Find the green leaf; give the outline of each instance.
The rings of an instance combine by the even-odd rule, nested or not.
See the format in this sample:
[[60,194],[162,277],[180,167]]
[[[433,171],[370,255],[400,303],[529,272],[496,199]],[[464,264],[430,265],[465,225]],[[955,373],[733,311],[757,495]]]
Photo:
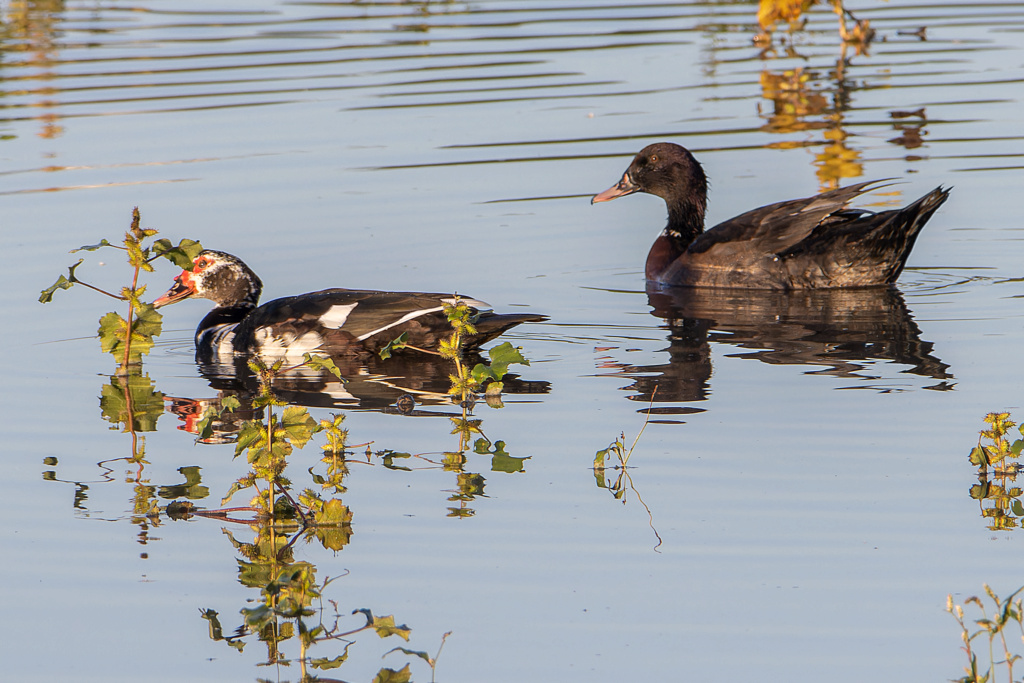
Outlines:
[[348,507],[336,498],[326,502],[320,510],[314,514],[316,525],[314,535],[324,548],[337,552],[346,546],[350,542],[353,531],[351,525],[352,515]]
[[402,670],[397,671],[387,668],[382,668],[373,679],[373,683],[408,683],[411,679],[411,673],[408,663]]
[[415,656],[423,659],[426,663],[432,667],[434,666],[434,661],[427,652],[415,651],[400,646],[391,649],[382,656],[386,656],[394,652],[398,651],[410,656]]
[[350,526],[344,526],[342,527],[317,527],[315,530],[315,535],[317,539],[325,549],[337,552],[344,548],[350,541],[353,532]]
[[206,407],[200,419],[196,424],[196,438],[199,443],[211,438],[214,434],[213,421],[219,417],[219,413],[213,405]]
[[336,376],[337,378],[341,379],[341,374],[340,370],[336,365],[333,359],[327,356],[316,356],[310,353],[304,354],[304,364],[308,367],[314,370],[321,371],[325,370]]
[[474,442],[474,452],[480,454],[492,453],[491,471],[512,473],[524,471],[524,462],[530,457],[522,458],[512,457],[505,449],[505,443],[500,440],[494,443],[493,449],[490,448],[491,444],[485,439],[480,438]]
[[74,270],[82,263],[84,259],[80,259],[77,263],[68,267],[69,273],[68,277],[61,275],[55,283],[49,287],[41,291],[39,302],[44,304],[52,301],[53,294],[59,289],[66,290],[71,288],[78,281],[74,275]]
[[262,423],[254,420],[250,420],[241,424],[235,446],[235,455],[236,457],[246,450],[252,448],[256,447],[257,442],[265,441],[265,435]]
[[1014,499],[1011,504],[1011,508],[1014,514],[1018,517],[1024,517],[1024,504],[1022,504],[1020,500]]
[[394,351],[397,351],[405,348],[408,337],[408,332],[403,332],[400,336],[387,343],[387,344],[379,350],[380,359],[385,360],[389,359]]
[[149,339],[158,336],[162,331],[162,315],[151,304],[143,303],[139,306],[136,306],[134,310],[136,318],[133,328],[133,332]]
[[41,291],[39,302],[44,304],[52,301],[53,294],[59,289],[65,290],[70,289],[74,284],[63,275],[61,275],[55,283],[49,287]]
[[[136,310],[135,322],[132,327],[131,360],[138,361],[142,356],[150,351],[153,345],[153,337],[158,336],[162,329],[162,315],[149,304],[141,304]],[[100,339],[102,351],[113,354],[117,359],[123,356],[128,324],[125,319],[115,312],[110,312],[103,316],[99,322],[98,335]]]
[[110,383],[101,388],[100,406],[103,417],[111,423],[124,426],[125,431],[147,432],[155,431],[157,421],[163,413],[164,394],[155,390],[154,382],[147,375],[131,374],[133,375],[112,377]]
[[495,445],[494,454],[492,458],[491,471],[511,473],[521,472],[525,470],[525,462],[529,457],[522,458],[514,457],[507,453],[504,449],[505,445],[503,441],[498,441]]
[[371,626],[378,633],[379,637],[384,638],[396,634],[408,642],[411,629],[404,625],[396,626],[393,615],[389,615],[381,617],[377,617],[372,614],[371,610],[363,608],[361,609],[353,610],[353,614],[362,613],[367,619],[367,626]]
[[202,485],[200,469],[198,466],[186,466],[178,470],[185,478],[185,484],[158,487],[157,494],[160,498],[169,499],[186,498],[192,500],[204,499],[209,496],[209,489]]
[[261,605],[251,609],[244,608],[240,611],[247,627],[254,631],[260,631],[266,626],[272,623],[274,617],[274,613],[273,609],[266,605]]
[[411,453],[403,452],[395,452],[387,449],[382,455],[382,465],[388,469],[402,471],[413,471],[410,467],[401,466],[394,463],[395,459],[407,459],[412,457]]
[[309,414],[306,408],[301,406],[289,406],[284,409],[281,420],[281,424],[286,433],[287,437],[294,446],[301,448],[309,441],[317,427],[317,423]]
[[520,347],[514,347],[510,342],[505,342],[488,350],[488,354],[491,359],[491,370],[497,380],[500,380],[506,374],[508,366],[512,364],[520,364],[529,366],[530,362],[522,355]]
[[237,481],[232,483],[228,490],[222,498],[220,503],[222,506],[227,504],[238,491],[251,487],[241,481]]
[[331,659],[327,658],[314,658],[310,660],[310,663],[313,668],[324,670],[339,668],[347,659],[347,654],[344,654]]
[[471,377],[476,384],[481,385],[487,380],[496,380],[500,378],[493,372],[491,367],[482,363],[477,363],[471,371]]
[[319,525],[330,525],[339,526],[350,523],[352,519],[352,514],[348,507],[342,503],[341,499],[331,499],[324,504],[323,508],[316,516],[316,523]]
[[112,353],[117,346],[123,341],[127,327],[127,323],[122,316],[115,312],[109,312],[100,319],[98,333],[101,343],[101,347],[103,351]]
[[169,239],[163,238],[156,241],[151,249],[159,256],[166,258],[179,267],[188,270],[192,270],[194,258],[203,250],[201,243],[188,239],[182,239],[177,247],[173,246]]
[[[249,562],[237,561],[239,566],[238,577],[238,582],[243,586],[251,588],[265,588],[272,580],[272,566],[261,561],[257,562]],[[240,544],[246,552],[254,553],[258,552],[261,557],[266,555],[262,552],[266,549],[261,548],[257,552],[257,546],[253,546],[245,544]]]
[[202,618],[209,622],[209,635],[211,640],[218,641],[223,639],[223,630],[218,617],[218,613],[212,609],[200,609]]
[[226,410],[232,412],[240,408],[241,404],[238,398],[232,395],[222,397],[221,402],[222,410]]
[[90,245],[83,246],[76,249],[72,249],[69,253],[75,253],[81,251],[95,251],[104,247],[115,246],[104,238],[98,244]]

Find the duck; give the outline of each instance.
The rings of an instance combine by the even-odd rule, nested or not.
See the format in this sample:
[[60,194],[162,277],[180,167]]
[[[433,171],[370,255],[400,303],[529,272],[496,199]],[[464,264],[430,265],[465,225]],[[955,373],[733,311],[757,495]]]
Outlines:
[[337,357],[366,357],[376,353],[405,332],[409,345],[432,350],[453,332],[443,306],[458,301],[470,307],[476,333],[463,338],[464,349],[472,350],[519,324],[547,320],[547,316],[532,314],[496,314],[487,303],[473,298],[440,293],[398,292],[333,288],[278,299],[259,305],[263,285],[256,273],[238,257],[221,251],[204,250],[193,259],[192,268],[183,270],[175,279],[172,287],[151,304],[157,308],[190,298],[206,298],[217,304],[200,322],[195,333],[196,359],[202,364],[229,362],[232,357],[257,355],[267,362],[283,361],[301,363],[306,352]]
[[920,230],[950,194],[941,186],[901,209],[872,212],[847,206],[854,198],[881,186],[889,180],[866,181],[812,196],[762,206],[725,221],[704,231],[708,180],[701,165],[687,148],[667,141],[645,146],[633,159],[618,184],[592,197],[591,204],[605,202],[641,191],[664,199],[668,210],[668,224],[651,247],[644,267],[647,281],[668,286],[788,290],[826,288],[892,286],[903,269]]

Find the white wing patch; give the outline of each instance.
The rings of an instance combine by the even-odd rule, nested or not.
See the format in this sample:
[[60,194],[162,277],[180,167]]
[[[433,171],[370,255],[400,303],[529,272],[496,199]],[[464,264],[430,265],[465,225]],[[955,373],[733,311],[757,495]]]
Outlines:
[[[382,327],[364,334],[357,338],[357,341],[363,341],[373,336],[410,320],[432,313],[443,311],[443,305],[438,307],[426,308],[411,312],[403,316],[399,319]],[[491,311],[490,305],[478,300],[460,297],[459,301],[479,311]],[[447,299],[442,299],[443,302],[451,304],[457,303],[455,297]]]
[[364,334],[357,338],[357,341],[363,341],[379,333],[403,323],[409,320],[425,315],[429,313],[442,311],[444,307],[434,307],[436,308],[422,309],[411,312],[399,319],[389,324],[377,329]]
[[356,307],[359,303],[354,303],[347,305],[334,305],[319,318],[319,323],[324,327],[328,329],[340,329],[346,321],[350,314]]

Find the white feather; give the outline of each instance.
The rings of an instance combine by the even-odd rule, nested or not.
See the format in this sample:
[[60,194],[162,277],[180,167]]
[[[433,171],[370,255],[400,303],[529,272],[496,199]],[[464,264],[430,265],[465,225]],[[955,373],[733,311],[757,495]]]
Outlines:
[[[443,306],[422,309],[408,313],[401,318],[387,325],[364,334],[357,338],[357,341],[362,341],[405,322],[424,315],[431,313],[443,311]],[[481,311],[491,311],[490,305],[482,301],[459,297],[458,302],[463,303],[474,309]],[[445,303],[456,304],[456,298],[442,299]]]
[[347,305],[334,305],[319,318],[320,325],[328,329],[338,329],[342,327],[352,311],[358,304],[354,303]]

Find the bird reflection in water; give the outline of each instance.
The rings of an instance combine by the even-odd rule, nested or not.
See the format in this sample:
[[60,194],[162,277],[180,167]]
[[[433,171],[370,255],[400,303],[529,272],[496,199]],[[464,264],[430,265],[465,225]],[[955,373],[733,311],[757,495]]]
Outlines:
[[[346,408],[412,416],[458,416],[448,393],[452,363],[445,359],[412,351],[405,351],[385,360],[373,356],[360,358],[338,357],[333,359],[342,375],[341,381],[328,371],[315,370],[304,366],[280,373],[273,381],[274,395],[285,403],[313,408]],[[231,363],[199,363],[200,372],[218,394],[215,398],[166,397],[167,410],[177,415],[181,423],[179,429],[198,435],[200,421],[210,407],[220,414],[209,424],[212,431],[201,439],[204,443],[224,443],[232,441],[243,422],[260,416],[261,411],[252,411],[251,401],[259,392],[259,381],[248,367],[246,357],[239,356]],[[504,377],[502,396],[507,400],[514,396],[547,394],[551,389],[547,381],[525,379],[510,373]],[[227,396],[237,398],[242,407],[234,411],[221,411],[221,400]],[[477,353],[468,352],[463,360],[470,367],[483,360]]]
[[[819,369],[808,372],[861,380],[875,379],[860,373],[873,361],[888,361],[910,366],[905,372],[939,381],[923,388],[938,390],[952,389],[950,367],[932,354],[933,344],[922,339],[900,292],[894,288],[837,289],[782,292],[696,288],[660,288],[653,286],[647,290],[652,315],[663,320],[668,332],[668,362],[651,365],[604,363],[603,367],[616,369],[609,375],[633,378],[633,383],[623,389],[634,393],[628,399],[651,404],[700,402],[707,398],[712,370],[710,343],[724,343],[749,352],[732,353],[729,357],[754,359],[775,365],[801,365]],[[702,412],[698,407],[653,405],[642,412],[656,416]]]

